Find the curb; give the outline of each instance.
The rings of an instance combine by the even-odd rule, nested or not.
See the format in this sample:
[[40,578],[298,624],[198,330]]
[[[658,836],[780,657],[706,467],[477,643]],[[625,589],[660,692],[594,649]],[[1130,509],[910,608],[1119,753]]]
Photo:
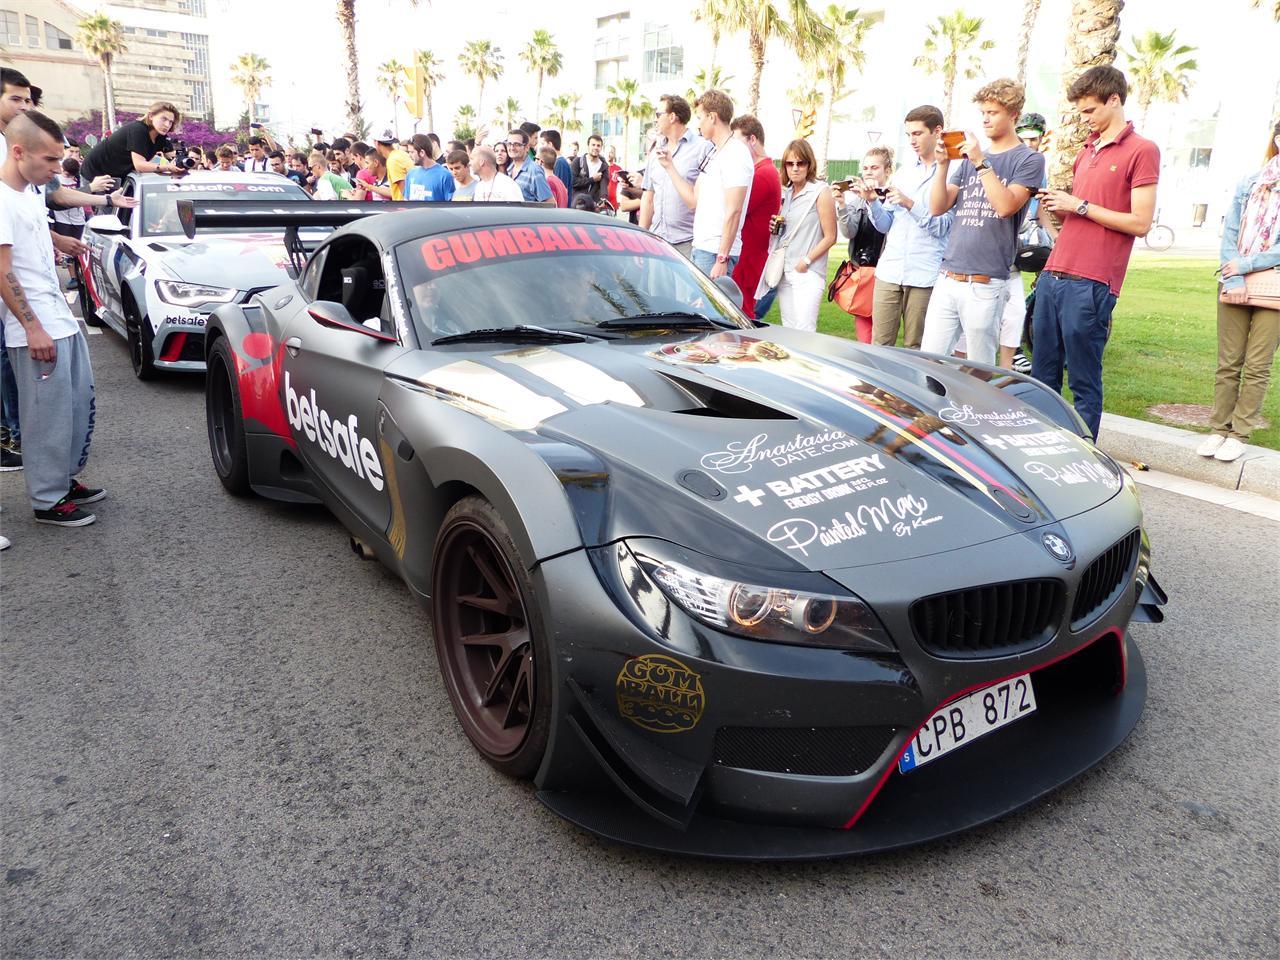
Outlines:
[[1155,423],[1103,413],[1098,447],[1124,465],[1137,461],[1157,470],[1205,483],[1280,500],[1280,451],[1249,445],[1240,459],[1227,463],[1197,455],[1194,450],[1204,438],[1204,434]]

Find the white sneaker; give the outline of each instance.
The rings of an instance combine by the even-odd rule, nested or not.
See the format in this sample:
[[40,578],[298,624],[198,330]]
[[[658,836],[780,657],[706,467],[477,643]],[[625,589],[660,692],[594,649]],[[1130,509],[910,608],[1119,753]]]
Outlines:
[[1233,437],[1227,437],[1214,455],[1215,460],[1226,462],[1230,462],[1235,460],[1241,456],[1245,451],[1245,445],[1239,440]]
[[1203,440],[1196,450],[1197,454],[1203,457],[1213,457],[1227,438],[1217,434],[1211,434]]
[[0,534],[0,551],[7,550],[11,545],[11,541],[6,537]]

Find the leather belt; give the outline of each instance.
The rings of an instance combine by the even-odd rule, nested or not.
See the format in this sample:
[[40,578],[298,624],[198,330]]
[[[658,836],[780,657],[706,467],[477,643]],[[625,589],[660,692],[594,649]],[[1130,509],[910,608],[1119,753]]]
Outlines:
[[1068,273],[1057,271],[1049,271],[1050,274],[1057,279],[1069,281],[1088,281],[1088,278]]
[[991,277],[986,275],[968,274],[955,273],[947,270],[944,275],[954,280],[961,282],[970,282],[983,284],[987,284],[993,281]]

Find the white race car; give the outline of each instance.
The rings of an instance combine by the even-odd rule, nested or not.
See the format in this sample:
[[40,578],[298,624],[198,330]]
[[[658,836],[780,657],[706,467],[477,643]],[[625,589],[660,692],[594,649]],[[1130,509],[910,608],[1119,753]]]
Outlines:
[[188,239],[179,220],[177,199],[262,201],[307,199],[306,193],[290,179],[273,173],[198,171],[178,179],[156,174],[131,174],[124,183],[126,194],[141,199],[138,208],[122,209],[89,218],[83,238],[90,250],[80,258],[80,304],[86,324],[108,326],[128,340],[133,370],[140,379],[152,379],[158,370],[204,372],[204,329],[210,311],[222,303],[245,303],[256,293],[286,282],[289,260],[283,233],[233,227],[195,240]]

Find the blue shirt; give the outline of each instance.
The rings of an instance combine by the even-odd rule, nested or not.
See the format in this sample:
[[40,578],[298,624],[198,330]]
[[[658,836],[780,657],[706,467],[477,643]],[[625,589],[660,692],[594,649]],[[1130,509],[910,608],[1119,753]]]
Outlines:
[[509,165],[508,176],[512,177],[520,188],[526,202],[543,202],[554,198],[546,178],[545,172],[541,165],[526,156],[518,172],[513,174]]
[[[663,165],[651,155],[646,163],[642,186],[643,191],[653,191],[653,213],[649,230],[674,245],[692,241],[695,211],[684,202]],[[664,138],[659,144],[668,146],[676,172],[693,186],[715,151],[714,144],[691,129],[687,129],[678,142],[670,146]]]
[[876,268],[876,278],[901,286],[932,287],[939,275],[942,258],[955,216],[950,210],[939,216],[932,216],[929,211],[929,193],[936,165],[918,160],[913,167],[900,169],[894,178],[894,185],[914,202],[910,210],[895,204],[882,204],[878,198],[869,205],[873,227],[888,236]]
[[412,201],[450,201],[456,188],[456,183],[446,167],[437,164],[430,168],[415,166],[406,174],[405,189],[405,199]]

